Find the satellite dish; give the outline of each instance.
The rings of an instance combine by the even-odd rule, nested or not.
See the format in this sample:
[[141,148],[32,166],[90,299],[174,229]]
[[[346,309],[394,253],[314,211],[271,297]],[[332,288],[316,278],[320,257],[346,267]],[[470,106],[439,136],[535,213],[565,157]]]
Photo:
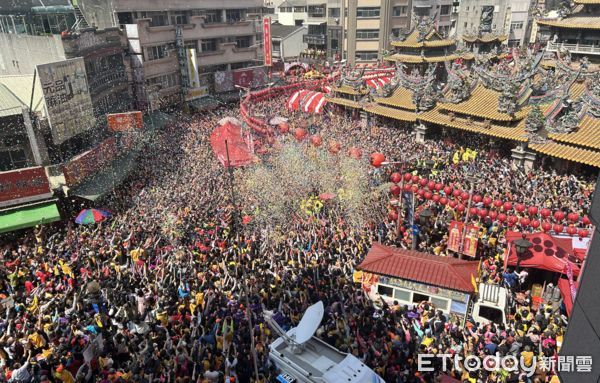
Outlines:
[[320,324],[324,314],[324,307],[322,301],[319,301],[308,308],[305,312],[299,324],[296,328],[295,337],[295,341],[300,344],[303,344],[310,340],[318,328]]

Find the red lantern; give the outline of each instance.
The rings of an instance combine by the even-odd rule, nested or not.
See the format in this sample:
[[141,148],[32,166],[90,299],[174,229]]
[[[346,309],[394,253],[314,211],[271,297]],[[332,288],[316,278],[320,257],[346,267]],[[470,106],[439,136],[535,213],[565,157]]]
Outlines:
[[[379,168],[385,160],[385,156],[383,154],[379,153],[372,153],[370,157],[371,163],[371,165],[377,168]],[[332,147],[332,146],[330,143],[330,152]]]
[[404,187],[403,188],[405,192],[410,192],[412,188],[413,187],[409,184],[404,184]]
[[466,192],[462,192],[460,196],[463,201],[464,201],[468,200],[470,195]]
[[535,219],[531,221],[530,226],[534,228],[535,229],[537,229],[540,225],[540,221]]
[[519,203],[515,205],[515,210],[520,213],[522,213],[526,208],[524,204]]
[[432,196],[432,200],[436,202],[439,202],[440,198],[440,195],[439,194],[435,194]]
[[465,211],[466,208],[465,205],[461,204],[460,203],[457,207],[457,211],[461,212],[461,213]]
[[584,238],[588,237],[589,233],[590,232],[586,229],[580,229],[578,233],[578,234],[580,238]]
[[429,191],[425,191],[424,195],[425,199],[429,200],[432,199],[433,195],[434,194]]
[[390,181],[393,183],[399,183],[401,181],[402,177],[399,173],[395,172],[390,175]]
[[421,178],[419,182],[420,186],[425,187],[427,185],[428,181],[426,178]]
[[305,129],[301,128],[297,128],[294,132],[294,137],[299,141],[303,140],[306,136],[307,135],[307,131]]
[[512,226],[516,224],[518,222],[518,218],[516,216],[512,215],[511,214],[508,218],[508,223]]
[[545,221],[541,224],[541,226],[543,231],[546,232],[550,231],[552,227],[552,226],[549,222]]
[[550,216],[551,214],[551,210],[547,208],[542,208],[540,212],[540,215],[544,218],[546,218]]
[[448,199],[445,197],[441,197],[439,201],[440,204],[444,206],[447,204],[448,204]]
[[412,190],[415,194],[419,188],[418,185],[414,184],[412,186]]
[[281,134],[285,134],[289,132],[289,124],[287,122],[283,122],[279,124],[278,127]]
[[452,188],[449,186],[445,186],[443,189],[444,192],[446,196],[450,195],[452,192]]
[[461,195],[461,191],[457,189],[454,189],[452,193],[453,196],[455,197],[459,197]]
[[415,184],[419,182],[420,177],[416,175],[413,175],[411,180],[413,181],[411,182]]
[[449,205],[452,209],[456,208],[457,204],[458,203],[454,200],[451,200],[449,203]]
[[567,233],[571,236],[575,236],[573,235],[577,234],[577,228],[573,227],[575,226],[570,225],[567,229],[567,231],[566,229]]
[[389,220],[394,222],[397,221],[398,217],[398,213],[395,211],[389,211],[388,216],[388,218]]
[[480,195],[474,195],[472,198],[473,202],[478,203],[482,201],[482,196]]
[[478,212],[477,208],[473,207],[472,206],[469,210],[469,214],[473,216],[477,214]]
[[351,157],[357,160],[360,160],[362,156],[362,152],[361,149],[355,147],[351,147],[353,148],[350,148],[348,153],[350,157]]
[[591,222],[588,216],[586,215],[587,216],[583,216],[582,221],[584,225],[589,225]]
[[500,213],[498,216],[498,220],[501,222],[505,222],[507,218],[507,215],[503,213]]
[[529,215],[534,216],[538,213],[538,208],[535,206],[530,206],[528,209],[528,211]]
[[489,214],[488,214],[491,219],[494,220],[498,217],[498,213],[495,211],[490,211]]
[[494,207],[499,208],[501,205],[502,207],[502,201],[500,200],[494,200],[493,203]]
[[553,227],[554,232],[557,234],[559,234],[563,232],[564,226],[561,224],[554,224]]
[[421,197],[423,196],[425,191],[423,190],[425,189],[418,189],[417,194]]
[[427,185],[428,189],[430,190],[434,190],[436,183],[433,181],[429,181]]
[[577,222],[579,219],[579,215],[577,213],[573,212],[572,212],[567,215],[569,221],[572,222]]
[[443,186],[444,185],[440,183],[436,183],[434,187],[436,191],[438,191],[442,190]]
[[565,218],[565,213],[563,211],[559,210],[557,210],[553,215],[556,221],[560,222],[561,221]]
[[390,193],[395,196],[399,196],[401,191],[401,189],[397,184],[396,186],[395,184],[390,187]]
[[[338,142],[333,140],[329,142],[329,149],[328,147],[329,152],[333,154],[337,154],[341,149],[341,144]],[[377,156],[376,157],[376,162],[373,162],[373,157],[370,159],[372,160],[371,164],[376,167],[382,166],[381,165],[381,163],[385,161],[385,156],[382,155],[384,154],[376,153],[374,154],[376,155],[380,155],[381,157]],[[382,156],[382,161],[379,161],[381,158]],[[376,163],[380,163],[377,166]]]
[[491,205],[492,203],[492,199],[489,197],[484,197],[483,200],[484,205],[487,206]]
[[480,209],[478,210],[478,214],[482,219],[484,218],[488,215],[488,211],[485,209]]
[[310,141],[313,146],[317,147],[321,146],[322,142],[322,138],[318,135],[313,135],[312,137],[311,135]]
[[410,173],[405,173],[404,176],[404,180],[407,182],[411,180],[412,176]]
[[520,225],[523,227],[525,227],[529,226],[531,222],[530,218],[526,217],[522,217],[520,221]]
[[503,206],[504,211],[508,211],[507,212],[511,210],[512,208],[512,203],[511,203],[507,201],[507,202],[504,203]]

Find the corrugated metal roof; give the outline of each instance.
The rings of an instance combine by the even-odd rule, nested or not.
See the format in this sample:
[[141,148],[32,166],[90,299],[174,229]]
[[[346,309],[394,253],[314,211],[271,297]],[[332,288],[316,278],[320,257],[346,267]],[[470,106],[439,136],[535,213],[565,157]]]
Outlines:
[[0,117],[5,117],[15,115],[20,115],[22,112],[22,107],[26,105],[22,103],[20,99],[15,96],[7,87],[0,83]]
[[358,269],[377,274],[418,282],[449,289],[472,293],[474,289],[470,276],[478,276],[478,262],[462,260],[451,257],[445,257],[433,255],[412,250],[407,250],[385,246],[378,243],[374,243],[364,261],[359,265]]
[[[29,106],[30,102],[33,82],[33,75],[16,75],[14,76],[0,76],[0,84],[7,88],[24,106]],[[39,79],[37,77],[36,82],[32,108],[34,112],[40,112],[44,113],[44,105],[43,96]],[[0,101],[0,110],[5,109],[4,104]]]

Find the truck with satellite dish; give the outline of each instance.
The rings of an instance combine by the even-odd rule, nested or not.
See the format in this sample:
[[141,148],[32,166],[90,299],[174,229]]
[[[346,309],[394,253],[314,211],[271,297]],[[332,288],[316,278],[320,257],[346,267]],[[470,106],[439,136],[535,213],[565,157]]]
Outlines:
[[269,357],[280,373],[277,379],[282,383],[386,383],[383,379],[353,355],[342,352],[314,336],[322,320],[324,313],[324,307],[321,300],[308,308],[297,326],[285,332],[273,318],[274,312],[264,310],[265,322],[280,336],[269,345]]

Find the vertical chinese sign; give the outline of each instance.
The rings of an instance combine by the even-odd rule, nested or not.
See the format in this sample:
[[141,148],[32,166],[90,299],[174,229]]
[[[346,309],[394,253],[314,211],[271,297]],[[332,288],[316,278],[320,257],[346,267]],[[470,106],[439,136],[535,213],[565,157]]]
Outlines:
[[[468,225],[465,232],[465,224],[458,221],[452,221],[449,226],[449,232],[448,236],[447,249],[451,251],[458,252],[470,257],[475,257],[477,250],[479,237],[478,234],[478,228],[473,225]],[[461,247],[461,240],[462,242],[462,250]],[[463,232],[464,234],[464,240],[463,237]]]
[[264,64],[266,66],[272,66],[273,62],[272,61],[272,52],[271,29],[271,17],[263,17],[263,42]]
[[95,126],[95,119],[86,76],[86,72],[83,57],[73,59],[40,65],[37,66],[37,71],[41,84],[54,143],[59,144]]

